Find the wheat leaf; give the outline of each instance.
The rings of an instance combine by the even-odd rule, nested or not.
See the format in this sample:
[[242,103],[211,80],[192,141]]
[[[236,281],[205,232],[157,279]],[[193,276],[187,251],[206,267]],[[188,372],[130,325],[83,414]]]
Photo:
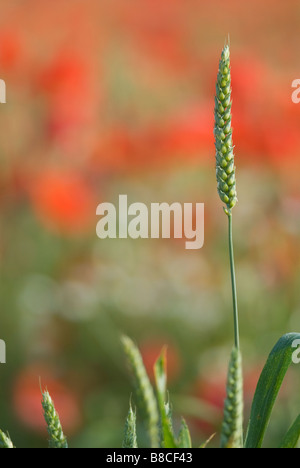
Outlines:
[[178,438],[177,447],[180,448],[192,448],[192,444],[190,432],[186,422],[183,418],[182,420]]
[[6,434],[1,431],[0,432],[0,449],[14,449],[14,446],[8,434]]
[[143,363],[142,357],[138,349],[130,338],[123,336],[122,341],[123,347],[126,355],[133,375],[136,395],[137,399],[137,403],[144,415],[149,436],[152,449],[153,448],[159,448],[160,443],[159,440],[159,416],[156,398],[148,376]]
[[205,449],[213,439],[214,438],[216,434],[212,434],[208,440],[202,444],[199,448]]
[[170,419],[169,406],[165,404],[166,398],[167,386],[166,365],[166,349],[164,349],[155,364],[154,369],[158,399],[161,419],[162,433],[162,442],[163,448],[176,448],[177,446],[174,435],[172,427],[172,423]]
[[280,448],[289,449],[287,448],[292,449],[297,448],[300,438],[300,415],[299,415],[294,423],[289,430],[284,439],[280,447]]
[[293,343],[300,338],[300,334],[294,333],[290,333],[282,337],[277,343],[273,349],[261,374],[257,387],[253,402],[248,430],[245,444],[246,448],[261,448],[263,443],[264,436],[268,426],[273,408],[284,379],[287,372],[292,363],[292,359],[294,351]]

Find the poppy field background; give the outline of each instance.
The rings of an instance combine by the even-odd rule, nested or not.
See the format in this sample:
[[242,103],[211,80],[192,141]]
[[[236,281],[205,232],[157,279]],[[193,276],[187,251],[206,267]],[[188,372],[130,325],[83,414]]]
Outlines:
[[[7,343],[7,364],[0,367],[0,426],[9,432],[17,446],[44,446],[45,434],[40,404],[41,399],[39,379],[51,392],[72,447],[119,447],[121,443],[131,390],[120,342],[120,333],[126,333],[139,344],[149,373],[163,345],[168,344],[169,382],[175,416],[183,414],[189,422],[196,443],[219,430],[225,393],[226,370],[232,344],[232,318],[225,218],[216,190],[214,161],[213,110],[218,61],[224,42],[230,33],[232,60],[233,120],[239,202],[234,212],[235,245],[246,397],[249,407],[264,360],[279,337],[287,332],[300,330],[300,107],[292,102],[292,81],[300,76],[300,6],[297,0],[253,2],[182,0],[38,0],[1,1],[0,30],[0,77],[7,85],[7,104],[0,106],[0,217],[1,304],[0,337]],[[99,240],[96,236],[96,206],[103,201],[116,202],[124,192],[131,202],[205,202],[205,245],[201,251],[186,251],[182,240]],[[268,444],[276,447],[299,408],[299,369],[294,366],[280,395]]]

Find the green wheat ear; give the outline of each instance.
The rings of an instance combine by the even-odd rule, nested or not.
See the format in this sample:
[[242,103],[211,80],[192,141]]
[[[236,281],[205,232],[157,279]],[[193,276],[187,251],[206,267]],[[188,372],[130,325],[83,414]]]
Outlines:
[[232,352],[229,368],[227,386],[227,397],[225,402],[224,415],[224,420],[222,428],[221,441],[221,448],[243,448],[243,388],[242,363],[241,354],[237,348],[234,348]]
[[1,430],[0,433],[0,449],[14,449],[14,446],[9,436],[4,433]]
[[48,391],[46,391],[41,395],[43,395],[42,404],[44,411],[44,416],[47,426],[48,433],[50,438],[49,441],[49,448],[60,449],[67,449],[68,447],[67,440],[63,432],[59,417],[55,409],[54,404],[50,395]]
[[124,438],[122,448],[129,449],[134,449],[138,448],[137,440],[136,423],[136,410],[132,410],[132,406],[130,403],[130,406],[126,422],[125,429]]
[[230,50],[228,44],[223,49],[219,65],[219,70],[216,87],[215,110],[215,128],[214,132],[215,136],[216,158],[216,174],[218,186],[218,192],[221,199],[226,206],[225,213],[229,214],[237,202],[235,171],[231,121],[232,117],[231,112],[232,103],[231,98],[231,82],[230,59]]

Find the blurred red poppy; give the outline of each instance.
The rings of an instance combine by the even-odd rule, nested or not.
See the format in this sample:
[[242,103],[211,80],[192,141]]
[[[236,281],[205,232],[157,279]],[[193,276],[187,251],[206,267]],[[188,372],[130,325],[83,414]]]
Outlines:
[[62,50],[40,72],[37,79],[37,88],[43,95],[47,104],[46,111],[46,134],[49,138],[54,140],[59,143],[64,143],[69,140],[76,140],[76,134],[73,132],[79,130],[83,132],[88,124],[91,125],[95,116],[95,110],[98,104],[98,99],[101,88],[100,83],[96,90],[93,85],[91,63],[84,58],[70,51],[66,51]]
[[266,154],[271,161],[273,166],[280,169],[284,166],[289,166],[295,164],[300,165],[300,127],[298,122],[285,119],[283,115],[267,116],[262,124]]
[[21,40],[17,32],[13,30],[7,30],[3,29],[0,33],[0,59],[1,71],[8,72],[12,70],[18,63],[23,52]]
[[184,161],[199,161],[204,162],[200,155],[206,155],[206,160],[211,158],[214,153],[214,138],[213,131],[214,121],[213,110],[214,108],[212,102],[205,102],[200,105],[181,110],[180,115],[175,116],[167,123],[162,131],[162,141],[161,145],[163,154],[168,154],[174,157],[178,156]]
[[177,0],[153,1],[145,0],[142,4],[138,3],[133,3],[122,8],[122,4],[116,13],[118,27],[122,29],[128,37],[132,39],[131,47],[139,50],[143,57],[146,56],[150,59],[160,63],[165,69],[169,69],[174,73],[185,74],[188,68],[189,64],[193,63],[192,53],[189,54],[187,44],[186,37],[189,21],[186,22],[186,27],[183,27],[182,16],[186,17],[189,11],[183,3]]
[[91,186],[85,178],[74,171],[58,170],[48,170],[38,173],[31,182],[29,189],[29,193],[33,208],[37,216],[46,227],[60,234],[75,235],[86,233],[92,226],[95,216],[95,212],[97,204],[95,194]]

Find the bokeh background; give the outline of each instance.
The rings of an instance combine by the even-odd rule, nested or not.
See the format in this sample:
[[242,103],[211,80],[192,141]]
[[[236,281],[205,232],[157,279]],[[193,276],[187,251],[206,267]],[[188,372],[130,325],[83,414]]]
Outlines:
[[[239,199],[234,215],[235,243],[247,405],[248,409],[263,363],[277,339],[286,332],[300,330],[300,107],[291,102],[292,81],[300,76],[300,55],[299,46],[300,6],[298,1],[187,0],[26,0],[2,0],[0,20],[0,78],[7,82],[7,103],[0,108],[1,313],[0,338],[7,342],[7,365],[0,368],[0,426],[9,432],[18,446],[45,447],[39,379],[52,393],[72,447],[119,447],[121,442],[131,389],[120,344],[120,333],[129,334],[139,345],[149,372],[164,343],[168,345],[170,391],[176,418],[184,414],[191,426],[195,445],[220,428],[227,364],[232,342],[231,294],[227,250],[227,224],[216,190],[214,162],[213,117],[215,82],[220,52],[229,33],[232,53],[233,119]],[[103,201],[116,202],[120,193],[127,193],[130,201],[205,202],[205,247],[200,251],[185,251],[183,242],[176,240],[99,240],[96,236],[96,206]],[[299,410],[299,368],[293,366],[280,396],[266,443],[275,447]]]

